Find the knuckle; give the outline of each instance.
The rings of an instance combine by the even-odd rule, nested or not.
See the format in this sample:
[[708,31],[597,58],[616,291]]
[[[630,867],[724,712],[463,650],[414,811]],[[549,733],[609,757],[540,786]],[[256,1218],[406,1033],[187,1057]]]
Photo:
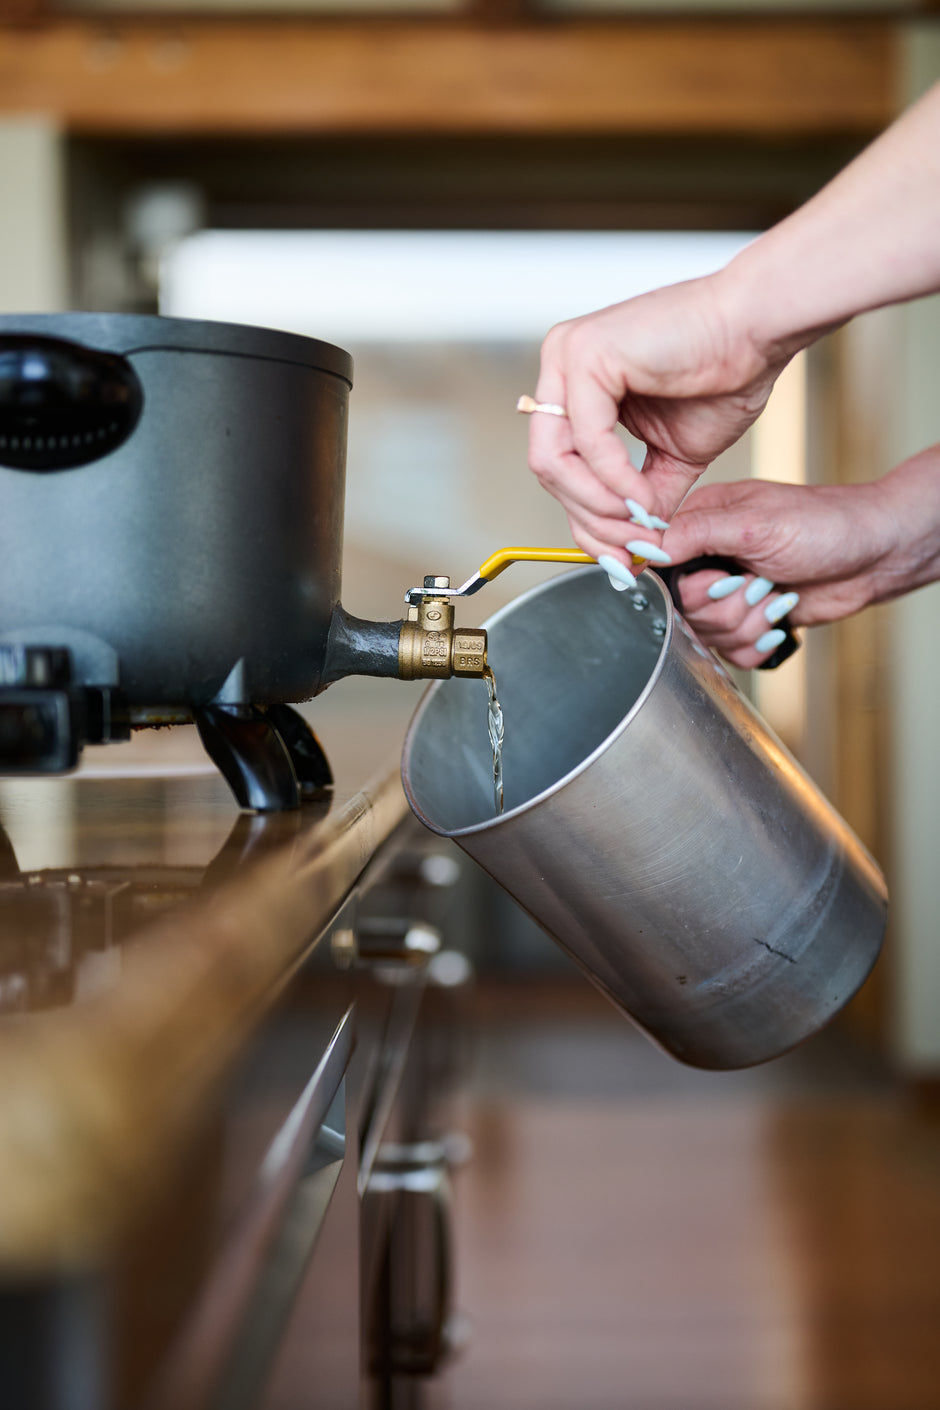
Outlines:
[[547,452],[537,450],[530,453],[529,462],[529,468],[539,481],[542,486],[548,489],[553,488],[557,485],[559,478],[557,468],[553,459]]
[[558,326],[564,329],[567,343],[571,351],[576,354],[592,353],[596,350],[597,332],[590,318],[580,318]]
[[552,326],[544,336],[541,347],[541,355],[543,364],[560,359],[570,333],[570,324],[563,322]]

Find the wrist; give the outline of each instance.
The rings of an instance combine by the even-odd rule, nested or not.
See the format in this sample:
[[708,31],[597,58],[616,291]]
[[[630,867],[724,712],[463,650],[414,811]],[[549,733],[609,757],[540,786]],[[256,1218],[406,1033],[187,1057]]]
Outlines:
[[753,286],[750,270],[739,265],[740,255],[727,265],[701,281],[708,303],[708,311],[716,336],[716,359],[712,371],[721,381],[722,390],[765,387],[765,397],[788,359],[764,337],[762,299]]
[[940,445],[930,448],[902,463],[881,479],[868,487],[884,540],[884,550],[876,569],[873,600],[886,601],[940,579]]
[[792,260],[781,247],[783,242],[778,226],[749,244],[716,277],[721,283],[720,299],[739,335],[747,340],[756,357],[777,376],[793,356],[845,321],[817,310],[817,317],[810,316],[806,305],[806,292],[794,284]]

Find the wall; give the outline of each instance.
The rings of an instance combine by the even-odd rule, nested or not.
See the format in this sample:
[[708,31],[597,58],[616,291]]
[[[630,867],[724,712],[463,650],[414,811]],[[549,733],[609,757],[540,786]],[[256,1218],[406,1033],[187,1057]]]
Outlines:
[[[937,850],[940,833],[940,751],[938,737],[940,689],[940,583],[900,600],[893,608],[890,693],[893,716],[894,812],[892,851],[894,930],[897,945],[894,1011],[895,1048],[899,1061],[909,1073],[936,1076],[940,1069],[940,869]],[[896,320],[898,342],[891,431],[891,464],[940,439],[940,300],[939,296],[899,309]],[[911,26],[904,43],[900,106],[910,102],[940,77],[940,31],[926,24]]]
[[[0,191],[2,195],[2,216],[0,220],[0,312],[55,312],[66,306],[64,179],[61,138],[55,127],[40,118],[0,119]],[[60,854],[67,859],[70,819],[51,815],[34,790],[35,803],[25,800],[25,815],[40,817],[49,846],[50,865]],[[11,785],[0,782],[0,796],[4,796]],[[3,525],[0,521],[0,553],[2,549]]]
[[63,309],[66,301],[66,280],[62,143],[56,127],[41,118],[22,117],[0,119],[0,191],[2,195],[2,218],[0,222],[0,312],[48,312]]

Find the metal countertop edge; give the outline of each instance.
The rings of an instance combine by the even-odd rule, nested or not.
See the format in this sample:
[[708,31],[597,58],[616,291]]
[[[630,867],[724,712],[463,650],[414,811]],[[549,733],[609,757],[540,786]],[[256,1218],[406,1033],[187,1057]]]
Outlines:
[[128,947],[120,980],[107,994],[74,1008],[27,1015],[0,1030],[0,1268],[4,1277],[95,1268],[147,1206],[260,1018],[270,1007],[373,856],[409,813],[397,768],[369,783],[337,811],[200,900],[141,929],[139,942]]

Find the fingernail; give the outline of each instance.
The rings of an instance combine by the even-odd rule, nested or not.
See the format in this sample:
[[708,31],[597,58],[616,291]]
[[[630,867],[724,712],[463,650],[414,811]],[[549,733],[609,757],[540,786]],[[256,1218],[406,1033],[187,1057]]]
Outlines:
[[656,545],[643,540],[635,540],[626,543],[625,548],[630,552],[650,562],[661,564],[670,564],[672,560],[670,555],[664,550]]
[[641,527],[647,529],[664,531],[670,527],[669,522],[654,514],[649,513],[642,504],[631,498],[626,498],[625,503],[631,513],[631,521]]
[[786,632],[779,628],[773,628],[762,635],[754,644],[756,650],[761,653],[770,652],[780,645],[786,638]]
[[764,608],[764,614],[768,622],[775,623],[781,620],[799,601],[799,593],[791,591],[780,595]]
[[631,498],[626,498],[625,503],[631,514],[631,522],[647,529],[652,529],[654,525],[651,517],[644,507],[638,502]]
[[751,606],[756,605],[763,600],[774,587],[774,583],[763,577],[756,577],[745,591],[745,600]]
[[743,575],[728,575],[715,581],[707,590],[707,596],[713,600],[721,600],[729,596],[743,586],[745,579]]
[[636,586],[636,578],[632,572],[618,560],[612,556],[602,555],[597,560],[598,564],[607,572],[613,586],[619,590]]

